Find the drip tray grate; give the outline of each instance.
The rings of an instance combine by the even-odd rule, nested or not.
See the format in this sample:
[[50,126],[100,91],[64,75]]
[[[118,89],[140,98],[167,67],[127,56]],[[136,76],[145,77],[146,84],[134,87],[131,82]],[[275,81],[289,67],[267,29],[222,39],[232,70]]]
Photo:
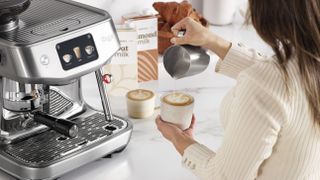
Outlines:
[[82,149],[91,144],[104,140],[110,136],[117,133],[123,131],[127,126],[127,122],[119,118],[115,117],[113,121],[109,122],[106,121],[104,115],[100,113],[97,113],[86,118],[74,120],[78,125],[79,129],[79,133],[76,138],[70,139],[52,130],[48,131],[32,137],[23,141],[8,145],[1,150],[6,154],[22,163],[32,167],[40,167],[49,165],[64,158],[68,155],[76,152]]

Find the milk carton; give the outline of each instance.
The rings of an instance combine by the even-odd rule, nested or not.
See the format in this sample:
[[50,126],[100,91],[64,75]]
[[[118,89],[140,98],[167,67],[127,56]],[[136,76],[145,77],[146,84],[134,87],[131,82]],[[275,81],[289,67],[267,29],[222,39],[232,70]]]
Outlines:
[[108,95],[116,97],[120,97],[125,96],[127,92],[138,88],[138,68],[137,59],[138,61],[137,54],[137,33],[136,28],[129,24],[121,25],[116,26],[117,32],[119,37],[120,43],[121,48],[114,56],[109,64],[104,67],[104,73],[112,74],[113,79],[111,83],[107,87]]
[[139,82],[144,82],[154,80],[158,80],[158,40],[157,35],[158,37],[158,31],[157,27],[158,21],[157,17],[151,13],[147,11],[141,13],[134,13],[128,14],[123,16],[123,22],[130,22],[134,23],[137,29],[138,57],[138,78]]

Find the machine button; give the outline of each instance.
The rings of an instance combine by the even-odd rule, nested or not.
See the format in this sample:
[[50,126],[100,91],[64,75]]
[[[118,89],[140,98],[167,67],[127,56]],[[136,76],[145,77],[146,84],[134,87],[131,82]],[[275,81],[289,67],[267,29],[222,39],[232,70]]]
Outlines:
[[43,65],[48,65],[50,62],[50,60],[48,56],[46,55],[42,55],[40,58],[40,63]]
[[72,56],[73,55],[67,54],[63,56],[63,60],[67,63],[68,63],[72,60]]
[[86,46],[85,49],[85,50],[88,55],[92,55],[92,54],[95,50],[95,48],[93,46],[89,45],[90,46]]

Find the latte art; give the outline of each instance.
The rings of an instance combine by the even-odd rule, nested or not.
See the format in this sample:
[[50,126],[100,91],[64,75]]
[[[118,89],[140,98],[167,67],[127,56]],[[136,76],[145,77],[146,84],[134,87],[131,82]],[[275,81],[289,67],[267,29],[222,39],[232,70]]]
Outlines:
[[171,105],[178,106],[186,106],[192,104],[194,101],[193,97],[190,95],[184,93],[178,92],[174,93],[172,93],[165,96],[164,96],[162,100],[166,103]]
[[139,90],[130,91],[127,95],[128,98],[132,100],[138,101],[142,101],[150,99],[154,97],[154,93],[151,91],[141,89],[137,89]]

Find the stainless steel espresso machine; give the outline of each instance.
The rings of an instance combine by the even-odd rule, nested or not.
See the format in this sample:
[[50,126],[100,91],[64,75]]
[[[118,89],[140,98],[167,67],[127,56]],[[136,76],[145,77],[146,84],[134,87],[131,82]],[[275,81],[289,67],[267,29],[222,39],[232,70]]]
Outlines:
[[[130,140],[133,125],[127,120],[112,114],[105,89],[105,82],[111,77],[102,74],[101,67],[107,63],[120,46],[113,22],[109,14],[104,11],[68,0],[0,0],[0,169],[20,179],[56,179],[65,173],[104,156],[123,150]],[[82,96],[81,89],[81,77],[91,72],[95,72],[100,93],[103,111],[98,111],[87,105]]]

